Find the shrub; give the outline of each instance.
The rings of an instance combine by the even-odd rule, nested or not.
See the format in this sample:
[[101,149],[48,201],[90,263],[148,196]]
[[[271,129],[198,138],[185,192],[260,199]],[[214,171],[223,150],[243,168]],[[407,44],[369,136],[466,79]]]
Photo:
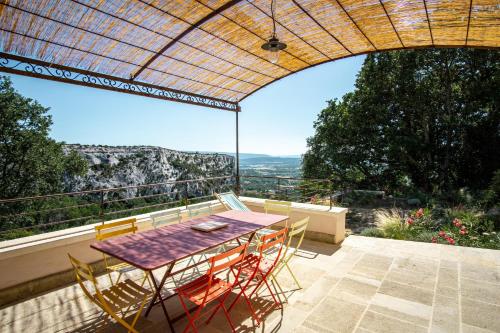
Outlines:
[[383,230],[379,229],[380,228],[370,227],[372,228],[367,228],[361,231],[360,235],[362,236],[371,237],[385,238],[385,234]]
[[432,242],[432,240],[436,235],[436,233],[435,232],[427,231],[423,231],[421,232],[411,236],[409,239],[410,240],[420,242],[428,242],[428,243]]

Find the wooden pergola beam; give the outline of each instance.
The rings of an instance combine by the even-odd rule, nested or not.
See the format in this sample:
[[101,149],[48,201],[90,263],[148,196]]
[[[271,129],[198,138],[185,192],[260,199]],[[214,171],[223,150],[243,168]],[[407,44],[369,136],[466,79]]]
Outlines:
[[374,44],[368,37],[364,32],[358,25],[356,22],[350,15],[346,10],[339,0],[335,0],[336,2],[340,7],[343,11],[348,17],[355,26],[359,32],[360,32],[376,51],[378,51],[377,47]]
[[295,0],[292,0],[293,3],[305,14],[317,25],[330,36],[348,52],[348,53],[353,54],[341,41],[328,30],[318,21],[307,11]]
[[469,44],[468,43],[469,32],[470,26],[471,16],[472,8],[472,4],[473,0],[470,0],[469,10],[468,17],[467,29],[466,36],[465,45]]
[[431,24],[430,20],[427,6],[426,1],[427,0],[423,0],[424,7],[428,24],[429,31],[431,39],[431,42],[434,47],[434,40],[432,31]]
[[399,41],[403,48],[405,47],[405,46],[395,26],[392,21],[392,20],[385,7],[382,0],[379,0],[380,3],[391,25],[394,31],[397,36]]
[[174,45],[181,39],[192,31],[196,29],[204,23],[222,12],[227,9],[237,4],[243,0],[231,0],[222,6],[218,8],[199,20],[195,23],[191,25],[177,36],[177,37],[172,40],[155,54],[151,58],[147,60],[141,68],[133,74],[131,76],[132,81],[137,77],[162,54]]

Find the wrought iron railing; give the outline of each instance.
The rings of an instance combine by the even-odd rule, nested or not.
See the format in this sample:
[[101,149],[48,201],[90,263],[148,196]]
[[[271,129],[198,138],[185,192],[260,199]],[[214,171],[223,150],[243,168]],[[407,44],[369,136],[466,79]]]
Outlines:
[[333,202],[333,185],[331,181],[327,179],[312,179],[278,176],[267,176],[241,175],[241,189],[240,194],[248,196],[298,202],[306,202],[318,204],[325,204],[331,207]]
[[[210,177],[209,178],[171,181],[159,183],[111,188],[106,188],[83,191],[17,198],[0,200],[0,240],[12,239],[31,235],[110,220],[123,217],[142,214],[164,209],[178,207],[214,199],[214,192],[224,192],[236,189],[236,180],[234,176]],[[267,176],[243,176],[241,178],[240,194],[246,196],[331,205],[332,201],[332,188],[330,180]]]

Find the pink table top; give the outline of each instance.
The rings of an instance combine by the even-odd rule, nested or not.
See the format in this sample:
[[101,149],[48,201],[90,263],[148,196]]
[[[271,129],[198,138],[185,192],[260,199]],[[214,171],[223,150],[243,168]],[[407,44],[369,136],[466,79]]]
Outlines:
[[[261,229],[286,220],[288,216],[238,211],[227,211],[222,213],[195,219],[178,224],[169,225],[156,229],[129,235],[113,238],[103,241],[92,243],[91,247],[110,256],[114,257],[141,269],[148,271],[157,269],[174,262],[204,251]],[[217,221],[229,223],[227,227],[210,232],[194,231],[190,226],[204,221]]]

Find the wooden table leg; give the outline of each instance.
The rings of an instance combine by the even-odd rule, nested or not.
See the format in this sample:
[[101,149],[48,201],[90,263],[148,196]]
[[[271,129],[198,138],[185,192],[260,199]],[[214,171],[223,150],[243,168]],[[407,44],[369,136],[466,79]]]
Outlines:
[[161,294],[162,289],[165,283],[167,278],[170,274],[174,266],[173,262],[168,268],[165,273],[159,285],[157,282],[152,271],[149,271],[149,273],[155,289],[155,293],[145,313],[146,318],[148,316],[152,308],[156,303],[156,299],[158,298],[163,310],[165,316],[169,325],[171,332],[174,332],[173,324],[169,316]]

